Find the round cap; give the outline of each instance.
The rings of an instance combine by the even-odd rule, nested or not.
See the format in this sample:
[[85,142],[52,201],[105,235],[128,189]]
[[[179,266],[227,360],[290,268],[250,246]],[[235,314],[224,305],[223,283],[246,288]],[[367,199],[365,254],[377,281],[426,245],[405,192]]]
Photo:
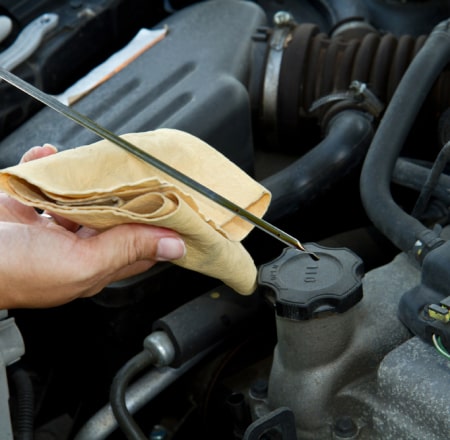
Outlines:
[[286,248],[279,257],[271,262],[260,266],[258,274],[258,284],[271,289],[275,294],[276,311],[278,316],[296,320],[306,320],[327,313],[341,313],[347,310],[359,301],[362,297],[362,287],[363,265],[361,258],[347,248],[328,248],[315,244],[307,244],[307,249],[319,257],[319,261],[314,261],[308,253],[292,248]]

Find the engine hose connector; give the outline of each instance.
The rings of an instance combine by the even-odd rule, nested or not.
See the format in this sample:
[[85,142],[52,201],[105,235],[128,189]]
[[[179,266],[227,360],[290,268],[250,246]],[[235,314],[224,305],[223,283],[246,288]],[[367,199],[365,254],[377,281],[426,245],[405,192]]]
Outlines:
[[[366,34],[358,38],[347,39],[339,35],[331,37],[321,32],[317,25],[308,23],[295,25],[291,23],[276,27],[268,34],[263,79],[261,79],[260,119],[267,133],[277,133],[277,142],[286,143],[290,139],[297,139],[308,119],[318,118],[322,126],[323,117],[328,119],[345,108],[355,108],[354,104],[347,102],[344,107],[333,102],[317,107],[314,103],[327,96],[348,92],[350,84],[355,81],[365,85],[380,102],[387,105],[407,68],[428,37],[424,35],[416,37],[405,35],[398,37],[390,33],[382,34],[368,29]],[[436,83],[430,98],[435,109],[444,110],[449,104],[448,94],[444,93],[450,86],[448,75],[443,74]],[[334,108],[330,114],[330,108]]]

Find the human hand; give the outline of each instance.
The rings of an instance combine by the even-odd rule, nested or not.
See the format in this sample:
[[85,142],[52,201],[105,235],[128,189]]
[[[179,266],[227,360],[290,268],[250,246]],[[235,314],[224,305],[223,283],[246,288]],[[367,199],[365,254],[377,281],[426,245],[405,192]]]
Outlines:
[[[167,229],[145,225],[133,224],[121,225],[100,233],[56,216],[41,215],[33,208],[24,205],[0,192],[0,242],[2,246],[0,257],[0,309],[25,308],[40,308],[61,305],[77,298],[92,296],[99,292],[109,283],[135,275],[148,269],[158,262],[181,258],[185,252],[184,243],[175,232]],[[48,143],[41,147],[34,147],[23,155],[21,162],[38,159],[53,153],[57,150]]]

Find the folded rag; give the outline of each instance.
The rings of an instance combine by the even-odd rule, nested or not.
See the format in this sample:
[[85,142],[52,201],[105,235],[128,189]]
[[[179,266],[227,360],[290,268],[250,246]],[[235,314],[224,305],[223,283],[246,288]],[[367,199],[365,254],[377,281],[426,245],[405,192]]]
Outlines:
[[[240,294],[252,294],[256,288],[257,270],[251,256],[240,242],[253,229],[253,225],[156,168],[137,158],[110,142],[103,140],[92,144],[71,149],[40,159],[0,170],[0,189],[24,204],[48,211],[72,220],[81,225],[100,230],[104,230],[123,223],[142,223],[170,228],[178,232],[186,243],[187,252],[184,257],[172,262],[178,265],[221,280]],[[122,135],[126,140],[257,216],[261,218],[267,210],[271,195],[267,190],[222,154],[198,138],[183,131],[172,129],[160,129],[152,131]]]

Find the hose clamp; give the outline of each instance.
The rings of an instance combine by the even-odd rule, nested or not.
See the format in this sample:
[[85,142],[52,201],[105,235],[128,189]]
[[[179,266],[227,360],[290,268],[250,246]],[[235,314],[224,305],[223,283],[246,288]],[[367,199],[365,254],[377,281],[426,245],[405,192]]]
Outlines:
[[347,91],[333,93],[322,97],[313,102],[308,112],[312,113],[316,111],[320,108],[328,104],[338,102],[346,102],[351,106],[356,107],[369,113],[375,117],[378,118],[384,109],[384,105],[369,88],[365,83],[355,80],[351,82],[351,83]]
[[270,136],[276,136],[277,128],[277,110],[278,92],[280,71],[283,54],[284,49],[290,41],[292,30],[296,25],[293,17],[289,12],[279,11],[274,16],[274,22],[275,26],[272,32],[268,45],[268,50],[265,73],[263,82],[261,118],[268,130]]

